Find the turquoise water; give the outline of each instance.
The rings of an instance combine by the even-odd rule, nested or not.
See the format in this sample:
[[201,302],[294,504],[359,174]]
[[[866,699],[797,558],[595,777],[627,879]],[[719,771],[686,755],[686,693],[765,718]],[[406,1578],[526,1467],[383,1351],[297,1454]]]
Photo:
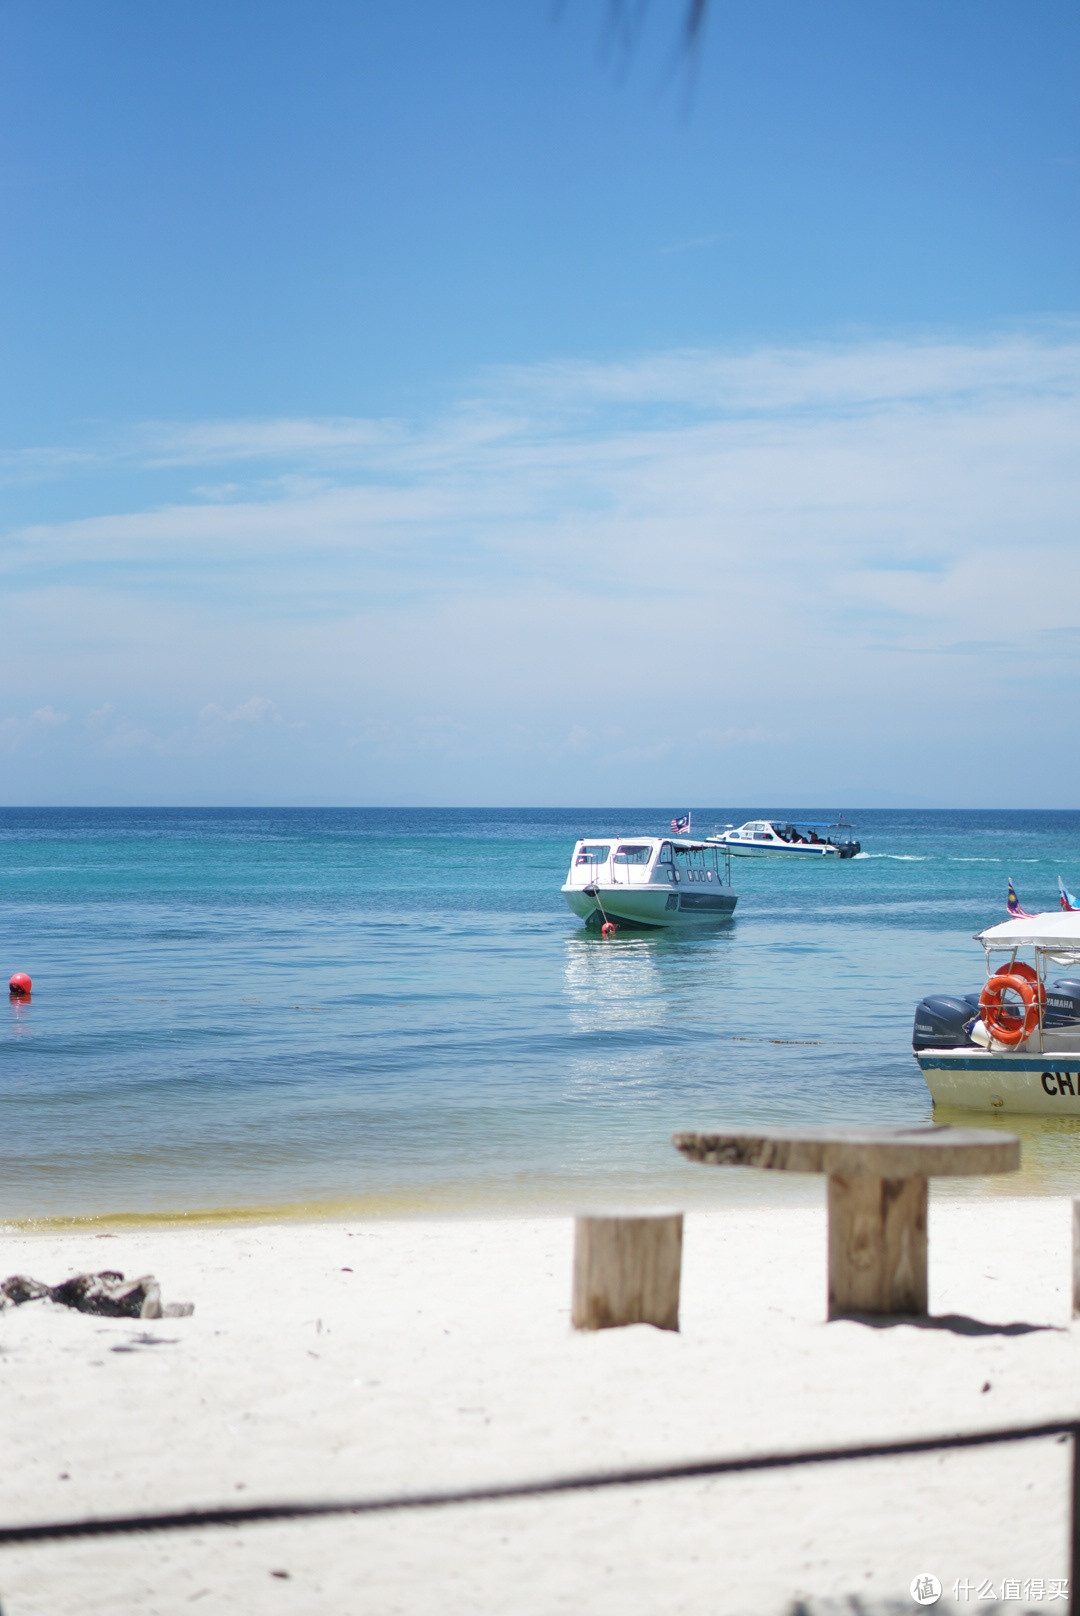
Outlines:
[[[718,1194],[726,1175],[684,1165],[668,1143],[672,1128],[728,1122],[911,1121],[930,1117],[928,1096],[909,1049],[913,1004],[924,993],[977,987],[984,969],[971,933],[1001,917],[1010,874],[1027,909],[1057,906],[1057,874],[1080,890],[1080,813],[854,813],[865,856],[810,865],[733,860],[736,920],[694,936],[625,933],[604,942],[579,925],[558,891],[578,835],[666,829],[669,810],[6,810],[0,813],[1,970],[34,976],[33,1000],[8,1007],[0,1065],[0,1214],[6,1218],[337,1205],[361,1210],[586,1204],[590,1195],[663,1198]],[[1027,1189],[1080,1193],[1080,1134],[1075,1125],[1024,1120]],[[764,811],[741,808],[695,811],[695,829]]]

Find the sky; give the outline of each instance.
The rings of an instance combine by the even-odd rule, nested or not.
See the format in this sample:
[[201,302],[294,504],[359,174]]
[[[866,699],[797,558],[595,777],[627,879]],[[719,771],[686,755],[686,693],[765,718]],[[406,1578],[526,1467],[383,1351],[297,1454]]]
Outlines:
[[713,1],[695,60],[679,52],[683,0],[626,1],[620,34],[606,0],[308,0],[0,1],[0,802],[11,804],[457,804],[1071,807],[1080,789],[1080,196],[1080,12],[1066,0]]

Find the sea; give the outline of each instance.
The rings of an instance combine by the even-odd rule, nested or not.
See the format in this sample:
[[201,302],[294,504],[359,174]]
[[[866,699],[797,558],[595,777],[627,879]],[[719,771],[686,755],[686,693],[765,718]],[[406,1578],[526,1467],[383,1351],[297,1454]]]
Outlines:
[[[32,998],[7,1005],[0,1063],[0,1215],[6,1222],[541,1211],[614,1205],[694,1206],[737,1194],[798,1194],[789,1176],[686,1164],[671,1147],[672,1130],[728,1124],[927,1123],[933,1111],[909,1044],[915,1003],[926,992],[964,992],[981,985],[985,963],[972,934],[1003,918],[1009,877],[1027,910],[1057,908],[1059,879],[1080,890],[1080,813],[851,810],[863,852],[849,861],[732,860],[735,918],[689,935],[624,931],[607,940],[580,924],[559,892],[580,835],[664,833],[674,809],[59,809],[0,810],[0,971],[33,976]],[[1020,1175],[943,1187],[953,1194],[1080,1194],[1080,1122],[967,1115],[939,1119],[1019,1131],[1025,1160]],[[781,810],[750,807],[694,809],[695,832]],[[835,818],[830,810],[786,807],[783,818]]]

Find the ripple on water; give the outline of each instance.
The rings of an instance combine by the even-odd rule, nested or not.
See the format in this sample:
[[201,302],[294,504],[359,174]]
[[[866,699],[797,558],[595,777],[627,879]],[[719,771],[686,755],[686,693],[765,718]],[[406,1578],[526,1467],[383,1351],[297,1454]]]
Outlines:
[[[679,1160],[668,1142],[674,1128],[705,1123],[902,1122],[929,1118],[929,1098],[909,1050],[913,1005],[927,991],[964,991],[978,984],[984,968],[971,934],[1004,915],[1005,868],[1029,867],[1020,892],[1026,908],[1057,907],[1057,876],[1080,883],[1080,814],[859,813],[860,857],[792,868],[779,861],[733,861],[739,905],[734,922],[694,937],[623,932],[607,943],[580,928],[558,893],[574,839],[616,828],[663,831],[667,811],[466,810],[7,810],[0,815],[8,961],[36,979],[32,1002],[10,1006],[0,1063],[0,1213],[8,1217],[127,1215],[253,1208],[460,1209],[471,1205],[570,1206],[584,1194],[681,1200],[795,1192],[764,1175],[706,1173]],[[1025,1170],[993,1190],[1080,1194],[1077,1128],[1051,1119],[1020,1119]],[[703,822],[744,821],[756,810],[703,810]]]

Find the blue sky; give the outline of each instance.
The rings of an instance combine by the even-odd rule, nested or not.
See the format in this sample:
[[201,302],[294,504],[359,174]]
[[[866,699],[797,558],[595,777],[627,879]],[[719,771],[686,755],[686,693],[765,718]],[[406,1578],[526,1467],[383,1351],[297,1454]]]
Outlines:
[[676,53],[681,4],[655,0],[629,56],[611,45],[600,0],[431,3],[36,4],[0,7],[0,566],[7,620],[0,647],[0,799],[10,802],[891,803],[1070,806],[1076,798],[1080,344],[1080,14],[1067,3],[713,3],[691,98]]

